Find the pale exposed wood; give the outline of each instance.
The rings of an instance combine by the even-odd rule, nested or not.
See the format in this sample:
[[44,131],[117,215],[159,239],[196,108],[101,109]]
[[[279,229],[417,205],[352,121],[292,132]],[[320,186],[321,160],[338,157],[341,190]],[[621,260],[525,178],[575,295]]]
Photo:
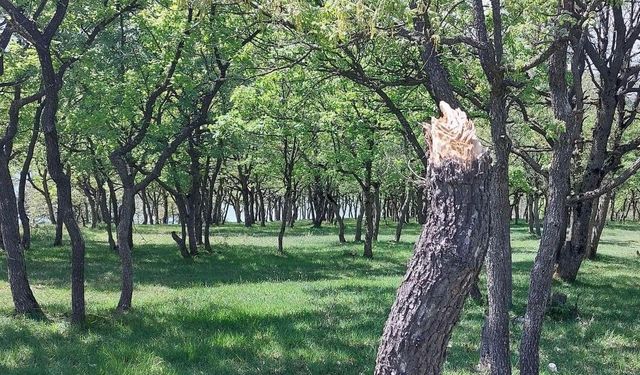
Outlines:
[[432,118],[431,123],[424,124],[425,135],[430,148],[430,161],[433,166],[441,166],[444,160],[452,159],[460,162],[465,165],[469,165],[470,162],[479,158],[485,151],[476,135],[474,122],[468,119],[466,113],[459,109],[454,109],[447,103],[441,100],[439,107],[443,115],[439,118]]

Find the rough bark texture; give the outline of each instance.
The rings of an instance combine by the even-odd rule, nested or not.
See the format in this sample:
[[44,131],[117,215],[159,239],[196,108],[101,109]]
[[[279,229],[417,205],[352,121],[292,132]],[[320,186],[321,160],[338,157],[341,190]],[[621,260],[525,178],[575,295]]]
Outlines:
[[409,188],[409,184],[406,185],[404,199],[401,207],[398,213],[398,220],[395,233],[395,241],[396,243],[400,242],[401,235],[403,227],[406,222],[409,212],[409,208],[411,200],[411,197]]
[[370,186],[365,186],[367,187],[363,187],[363,197],[364,195],[363,204],[364,209],[365,231],[365,236],[364,245],[363,256],[367,258],[373,258],[373,250],[372,250],[374,230],[374,201],[374,195],[372,191]]
[[16,200],[11,177],[8,166],[8,160],[0,160],[0,223],[3,244],[7,257],[8,277],[16,314],[17,313],[38,317],[44,316],[31,290],[27,275],[24,253],[21,243],[17,218]]
[[345,232],[345,227],[343,218],[340,212],[340,206],[335,198],[330,194],[326,192],[326,198],[331,206],[337,222],[339,228],[338,232],[339,242],[342,243],[346,243]]
[[123,192],[120,210],[120,217],[117,226],[117,234],[118,250],[121,262],[121,295],[117,307],[117,311],[124,312],[130,309],[132,304],[133,284],[132,248],[129,239],[132,232],[133,219],[135,211],[135,190],[130,186],[123,186]]
[[607,214],[611,200],[611,196],[608,194],[600,198],[597,210],[593,219],[588,250],[587,257],[592,260],[596,258],[599,243],[602,232],[606,223]]
[[492,13],[491,21],[493,35],[490,39],[485,14],[486,1],[474,0],[472,4],[476,37],[484,47],[477,50],[481,66],[491,89],[488,104],[488,112],[495,157],[491,181],[491,233],[486,262],[488,297],[488,311],[483,328],[482,343],[488,349],[481,351],[488,355],[481,359],[481,366],[489,368],[492,375],[511,375],[511,369],[509,349],[509,318],[508,314],[511,304],[512,282],[510,238],[509,166],[509,158],[511,143],[506,130],[507,116],[507,85],[505,81],[505,70],[502,65],[503,47],[501,8],[499,0],[489,0]]
[[25,249],[29,249],[31,241],[30,220],[27,213],[25,201],[26,195],[26,187],[27,179],[39,133],[41,116],[43,105],[39,105],[36,110],[32,132],[23,164],[19,179],[18,192],[18,211],[23,230],[22,235],[22,244]]
[[445,102],[440,104],[446,122],[433,120],[431,156],[432,167],[428,176],[431,194],[430,208],[426,225],[418,242],[386,324],[378,352],[375,374],[411,375],[440,374],[445,358],[447,345],[452,330],[459,318],[465,300],[480,271],[488,245],[489,229],[489,178],[490,160],[477,141],[472,124],[460,110],[452,111]]
[[[557,252],[564,238],[567,221],[566,207],[567,197],[570,189],[569,180],[571,158],[573,147],[581,122],[582,108],[572,108],[566,81],[567,55],[568,42],[562,42],[560,46],[553,54],[550,60],[549,75],[549,82],[553,112],[556,118],[564,123],[566,131],[559,135],[553,147],[554,151],[549,171],[548,190],[548,197],[544,219],[544,227],[537,255],[531,273],[527,306],[523,328],[523,333],[520,345],[520,355],[519,366],[521,375],[537,375],[539,371],[539,345],[543,319],[551,289],[553,270]],[[579,104],[583,94],[581,80],[584,64],[581,42],[574,41],[571,67],[573,75],[573,89],[579,99],[575,102]]]
[[510,214],[508,166],[509,158],[510,141],[506,134],[506,111],[505,98],[502,94],[492,98],[490,113],[495,155],[495,162],[493,168],[491,182],[491,233],[486,263],[488,298],[488,313],[485,320],[482,338],[482,345],[487,347],[487,357],[481,359],[481,366],[489,368],[493,375],[506,375],[511,373],[511,364],[509,350],[509,311],[511,304],[512,282],[510,236]]
[[85,243],[73,211],[72,197],[70,176],[64,170],[64,166],[61,160],[59,141],[56,125],[56,118],[58,107],[60,86],[48,48],[38,45],[37,51],[41,66],[43,81],[46,88],[44,104],[42,115],[42,128],[45,138],[47,162],[47,166],[52,178],[56,184],[58,201],[59,225],[63,222],[67,229],[71,244],[71,300],[72,309],[71,322],[78,324],[83,324],[85,319],[84,278]]
[[[362,240],[362,226],[364,215],[364,204],[360,204],[359,211],[356,218],[356,224],[354,237],[354,241],[357,242],[361,242]],[[361,200],[360,196],[358,200]]]
[[18,131],[20,109],[25,105],[20,96],[20,86],[15,87],[14,99],[11,103],[8,113],[9,118],[4,133],[0,139],[0,239],[2,243],[2,248],[6,251],[9,284],[16,313],[42,318],[43,314],[31,290],[27,275],[25,258],[19,232],[18,216],[15,193],[9,164],[13,150],[13,140]]

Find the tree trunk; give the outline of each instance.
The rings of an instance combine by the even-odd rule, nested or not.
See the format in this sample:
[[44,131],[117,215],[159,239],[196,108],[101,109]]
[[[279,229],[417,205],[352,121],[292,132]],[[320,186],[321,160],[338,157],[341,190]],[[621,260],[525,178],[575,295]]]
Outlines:
[[615,221],[615,206],[616,194],[617,193],[613,192],[611,194],[610,204],[611,208],[610,213],[610,221]]
[[129,240],[132,232],[133,219],[135,212],[135,197],[136,193],[133,186],[126,186],[123,182],[123,191],[120,209],[120,216],[117,228],[117,235],[118,247],[121,263],[122,272],[121,273],[121,293],[117,308],[117,312],[124,312],[129,310],[132,304],[133,284],[133,271],[132,248]]
[[[283,153],[284,165],[282,170],[283,176],[283,181],[285,186],[284,205],[282,212],[282,219],[279,233],[278,234],[278,251],[280,254],[284,253],[283,246],[283,239],[286,229],[287,221],[290,220],[289,216],[293,216],[292,209],[293,194],[295,189],[293,182],[293,174],[295,163],[298,157],[298,143],[296,138],[294,137],[292,142],[290,142],[286,135],[283,138]],[[293,225],[293,221],[291,221],[291,225]]]
[[143,190],[140,190],[139,194],[141,201],[142,210],[143,218],[142,225],[148,225],[149,223],[149,216],[147,208],[147,204],[146,200],[147,200],[145,192],[145,189],[141,189]]
[[596,259],[597,251],[601,235],[605,226],[607,217],[608,209],[609,205],[612,200],[610,195],[608,194],[600,198],[597,210],[592,227],[592,232],[589,247],[588,258],[592,260]]
[[372,258],[373,256],[372,246],[374,233],[374,209],[373,204],[374,198],[373,193],[370,185],[363,187],[363,192],[364,200],[363,205],[364,209],[365,231],[365,235],[363,256],[367,258]]
[[171,231],[171,235],[173,239],[176,243],[178,247],[182,257],[185,259],[189,259],[192,257],[186,246],[184,237],[179,236],[176,231]]
[[162,195],[163,201],[163,224],[165,225],[169,224],[169,206],[168,193],[164,190]]
[[286,188],[284,197],[283,208],[281,214],[281,218],[280,229],[278,233],[278,251],[280,254],[284,254],[283,243],[283,238],[285,233],[287,222],[291,213],[291,202],[290,204],[291,198],[291,188],[290,186]]
[[[431,195],[431,203],[426,225],[414,249],[414,253],[385,326],[377,356],[375,375],[440,375],[445,359],[447,345],[452,331],[460,316],[464,302],[481,269],[489,239],[489,178],[490,160],[475,136],[472,123],[468,121],[446,121],[451,115],[466,120],[461,111],[452,111],[446,103],[440,102],[444,117],[433,122],[431,131],[432,145],[430,159],[432,163],[428,179]],[[442,136],[443,127],[445,133],[454,134],[455,140],[465,139],[468,143],[462,152],[449,149],[449,139]]]
[[23,248],[22,248],[17,217],[18,219],[15,196],[11,174],[8,167],[9,159],[3,156],[0,160],[0,226],[2,237],[2,242],[7,256],[8,278],[13,301],[16,313],[38,318],[45,317],[33,294],[28,280]]
[[[360,209],[356,219],[356,224],[354,240],[356,242],[361,242],[362,240],[362,227],[364,215],[365,215],[364,204],[360,204]],[[360,201],[362,195],[360,195],[359,199]]]
[[535,234],[534,224],[534,220],[533,199],[533,195],[530,193],[528,193],[526,198],[527,202],[527,208],[526,212],[527,220],[528,225],[530,234]]
[[72,308],[71,321],[75,324],[83,324],[85,319],[84,280],[84,268],[85,246],[83,238],[73,213],[70,176],[65,173],[59,147],[59,139],[56,126],[56,118],[58,107],[60,86],[55,72],[48,45],[44,46],[36,43],[36,48],[40,62],[43,84],[45,91],[41,120],[46,146],[47,167],[52,178],[56,184],[57,189],[59,221],[64,221],[71,243],[71,280]]
[[47,180],[48,172],[46,168],[45,168],[42,175],[43,177],[43,195],[45,199],[51,223],[55,225],[57,222],[57,213],[54,209],[52,199]]
[[[197,213],[193,211],[192,212],[193,208],[190,201],[186,203],[187,199],[181,198],[176,197],[176,202],[178,205],[178,207],[183,206],[182,209],[186,218],[185,222],[187,230],[187,235],[190,255],[194,256],[198,254],[198,243],[196,233],[196,217]],[[183,201],[179,203],[179,201]],[[182,223],[182,217],[181,220]]]
[[112,213],[112,219],[116,226],[119,224],[119,212],[116,192],[115,187],[112,180],[111,179],[107,177],[106,180],[109,191],[109,199],[111,207]]
[[326,198],[331,206],[337,222],[338,224],[338,237],[340,243],[346,243],[345,234],[345,227],[343,218],[340,212],[340,207],[337,201],[338,200],[328,193],[327,194]]
[[[251,193],[248,182],[249,176],[245,175],[241,168],[242,167],[238,167],[241,184],[241,188],[240,190],[242,198],[243,209],[244,219],[244,223],[245,227],[251,227],[253,223],[253,216],[251,206]],[[236,211],[236,216],[240,217],[238,211]]]
[[512,282],[510,235],[510,225],[511,207],[509,197],[509,174],[508,169],[511,144],[506,132],[506,98],[503,92],[496,93],[492,91],[490,109],[491,129],[494,146],[495,160],[491,176],[491,187],[490,191],[491,209],[490,215],[491,231],[486,260],[488,311],[484,324],[482,341],[481,345],[487,346],[487,350],[480,350],[489,357],[479,359],[481,367],[488,367],[493,375],[510,375],[511,367],[509,344],[509,311],[511,306]]
[[533,204],[533,221],[534,225],[535,233],[540,238],[542,233],[541,228],[540,211],[539,204],[540,200],[540,196],[536,194],[534,197]]
[[[584,54],[579,43],[572,43],[573,50],[571,68],[577,108],[573,108],[569,99],[566,75],[568,42],[562,41],[551,57],[549,64],[549,82],[553,112],[556,118],[564,123],[565,131],[560,133],[554,143],[548,181],[548,196],[544,221],[544,227],[537,255],[531,272],[527,305],[520,347],[520,357],[519,361],[520,375],[537,375],[539,371],[539,344],[542,328],[543,319],[551,289],[553,272],[556,254],[564,239],[567,218],[566,211],[566,202],[570,189],[569,185],[571,157],[582,119],[582,104],[583,96],[581,79],[584,68]],[[558,39],[570,26],[567,20],[555,35]]]
[[520,217],[520,203],[521,195],[518,193],[516,193],[514,197],[514,206],[513,204],[514,210],[514,223],[517,225],[519,223]]
[[416,189],[416,210],[417,222],[421,225],[425,224],[427,219],[429,203],[429,193],[426,186],[419,185]]
[[63,245],[62,241],[63,233],[63,224],[64,224],[60,210],[60,204],[58,201],[57,217],[55,231],[55,235],[54,239],[53,244],[54,247],[58,247]]
[[20,174],[18,189],[18,211],[23,230],[21,242],[24,249],[29,249],[31,243],[30,220],[27,213],[25,201],[26,185],[27,179],[39,133],[41,117],[43,106],[42,104],[37,107],[34,119],[32,134],[27,148],[27,152]]
[[188,211],[191,230],[189,237],[189,245],[190,251],[194,256],[197,252],[197,246],[202,243],[202,197],[201,193],[202,179],[201,173],[202,167],[200,160],[200,151],[198,147],[199,140],[197,135],[194,135],[188,144],[188,152],[190,159],[190,166],[191,184],[189,193],[187,197]]
[[378,241],[378,236],[379,230],[382,211],[381,199],[380,194],[380,182],[376,182],[372,183],[373,191],[373,200],[375,209],[374,214],[373,236],[372,237],[373,241]]
[[395,240],[396,244],[400,242],[401,235],[404,224],[405,224],[409,209],[411,199],[409,189],[409,184],[406,185],[405,191],[405,195],[403,203],[399,211],[397,224],[396,225]]
[[98,176],[100,172],[96,171],[94,177],[96,181],[98,194],[98,202],[102,215],[104,221],[106,225],[109,247],[114,250],[117,250],[116,244],[113,235],[112,220],[107,200],[106,191],[104,188],[102,178]]
[[583,259],[585,257],[588,241],[591,218],[591,214],[594,207],[592,201],[578,202],[573,208],[573,218],[570,233],[570,238],[560,251],[557,258],[556,276],[567,282],[573,282],[576,278]]
[[259,186],[257,189],[259,213],[260,224],[261,228],[266,226],[266,214],[265,203],[264,194],[261,188]]

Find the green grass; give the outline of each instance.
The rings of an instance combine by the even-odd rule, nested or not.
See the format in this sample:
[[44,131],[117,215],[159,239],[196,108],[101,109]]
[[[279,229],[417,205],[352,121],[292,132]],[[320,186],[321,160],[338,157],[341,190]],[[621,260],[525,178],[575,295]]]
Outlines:
[[[50,321],[34,321],[11,317],[12,307],[6,276],[6,258],[1,255],[0,308],[0,374],[338,374],[372,374],[379,336],[419,230],[416,224],[408,227],[400,244],[391,243],[393,226],[383,226],[373,261],[361,258],[361,244],[339,244],[333,227],[314,230],[301,223],[286,237],[287,256],[276,255],[276,226],[248,230],[236,225],[215,228],[213,242],[219,253],[201,256],[192,261],[181,259],[169,235],[171,226],[136,226],[134,309],[127,315],[113,315],[119,294],[118,257],[108,249],[103,232],[87,230],[87,295],[88,328],[80,331],[68,325],[69,299],[69,249],[49,247],[50,228],[36,228],[33,249],[28,251],[28,267],[34,292]],[[599,261],[585,263],[576,285],[555,284],[555,288],[569,294],[569,304],[578,306],[578,317],[560,313],[546,319],[541,350],[543,374],[549,361],[557,364],[560,374],[592,374],[603,375],[640,374],[640,259],[635,252],[640,249],[639,225],[615,225],[605,231]],[[471,374],[478,359],[477,349],[484,308],[469,302],[452,339],[445,374]],[[523,226],[512,227],[515,288],[513,318],[524,313],[530,267],[538,244]],[[521,328],[512,329],[512,347],[516,353]]]

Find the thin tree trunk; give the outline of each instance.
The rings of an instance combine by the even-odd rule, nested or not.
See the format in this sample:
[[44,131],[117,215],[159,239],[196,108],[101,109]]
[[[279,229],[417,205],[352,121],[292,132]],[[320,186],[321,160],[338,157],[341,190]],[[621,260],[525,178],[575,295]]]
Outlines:
[[405,195],[403,203],[399,211],[398,220],[396,225],[395,240],[396,243],[399,243],[400,241],[402,230],[406,220],[409,210],[411,198],[409,188],[409,184],[406,185],[405,191]]
[[120,209],[120,215],[117,227],[117,233],[118,249],[120,257],[122,270],[121,275],[121,293],[117,308],[117,312],[124,312],[130,309],[132,304],[133,284],[133,272],[132,249],[130,242],[130,238],[132,233],[133,218],[135,213],[135,190],[133,186],[128,186],[123,183],[123,191]]
[[104,189],[103,182],[102,178],[98,176],[100,172],[96,170],[94,177],[96,181],[98,194],[98,202],[102,215],[104,221],[106,225],[109,247],[113,250],[118,250],[113,236],[112,219],[107,201],[106,190]]
[[533,199],[533,195],[530,193],[528,193],[526,198],[527,202],[527,208],[526,212],[527,216],[527,220],[530,234],[534,234],[536,233],[534,227],[534,220]]
[[375,219],[373,226],[373,232],[372,241],[378,241],[378,236],[382,211],[380,192],[380,182],[376,182],[372,183],[373,189],[373,200],[375,209],[374,214]]
[[487,346],[487,350],[480,350],[489,356],[480,359],[480,365],[490,369],[492,375],[509,375],[511,371],[511,366],[509,342],[509,311],[511,306],[512,282],[510,235],[510,224],[511,208],[509,198],[509,164],[510,142],[506,132],[506,97],[504,93],[492,93],[491,98],[490,114],[495,157],[491,178],[491,186],[490,193],[492,209],[490,213],[491,231],[486,260],[488,307],[488,313],[485,319],[481,346]]
[[24,249],[29,249],[31,242],[30,220],[27,213],[25,201],[26,189],[26,183],[34,153],[36,143],[37,143],[40,127],[41,115],[43,107],[42,104],[37,107],[34,119],[32,134],[27,149],[27,153],[21,170],[18,189],[18,211],[23,230],[21,242]]
[[331,194],[327,193],[326,198],[331,206],[337,222],[338,224],[338,237],[340,243],[346,243],[345,234],[345,227],[343,218],[340,212],[340,207],[338,203],[336,198],[334,198]]
[[608,194],[600,198],[600,201],[598,205],[597,210],[592,227],[592,232],[589,246],[588,257],[589,259],[593,260],[596,258],[598,247],[603,230],[606,223],[607,216],[608,210],[609,205],[612,200],[610,195]]
[[534,225],[535,233],[540,238],[542,233],[541,228],[540,211],[539,204],[540,198],[539,194],[534,196],[533,205],[533,221]]
[[162,195],[163,201],[163,224],[165,225],[169,224],[169,206],[168,193],[164,190]]
[[[581,80],[584,69],[584,55],[581,42],[572,42],[573,52],[571,66],[576,107],[573,108],[569,99],[566,75],[568,42],[562,41],[551,57],[549,64],[549,82],[553,112],[555,117],[564,123],[565,131],[559,134],[553,145],[554,150],[549,170],[548,195],[544,220],[544,227],[537,255],[531,272],[527,305],[520,347],[520,357],[519,361],[520,375],[537,375],[539,371],[539,345],[544,314],[551,290],[553,270],[557,252],[566,233],[565,229],[567,221],[566,208],[567,196],[570,191],[569,179],[572,152],[582,121],[583,108],[582,103],[584,97]],[[556,38],[560,38],[563,33],[570,32],[569,22],[565,21],[557,32]]]
[[372,246],[374,233],[374,211],[373,202],[374,198],[371,189],[370,185],[363,187],[363,192],[364,200],[363,205],[364,209],[365,231],[365,235],[363,256],[367,258],[372,258],[373,256]]
[[[362,227],[364,215],[365,215],[364,204],[360,204],[359,211],[359,212],[356,219],[356,223],[354,241],[357,242],[361,242],[362,240]],[[361,199],[362,194],[358,199]]]
[[288,219],[291,214],[290,200],[291,192],[291,186],[287,187],[285,192],[284,199],[283,208],[281,214],[281,219],[280,228],[278,234],[278,251],[280,254],[284,254],[283,241]]

